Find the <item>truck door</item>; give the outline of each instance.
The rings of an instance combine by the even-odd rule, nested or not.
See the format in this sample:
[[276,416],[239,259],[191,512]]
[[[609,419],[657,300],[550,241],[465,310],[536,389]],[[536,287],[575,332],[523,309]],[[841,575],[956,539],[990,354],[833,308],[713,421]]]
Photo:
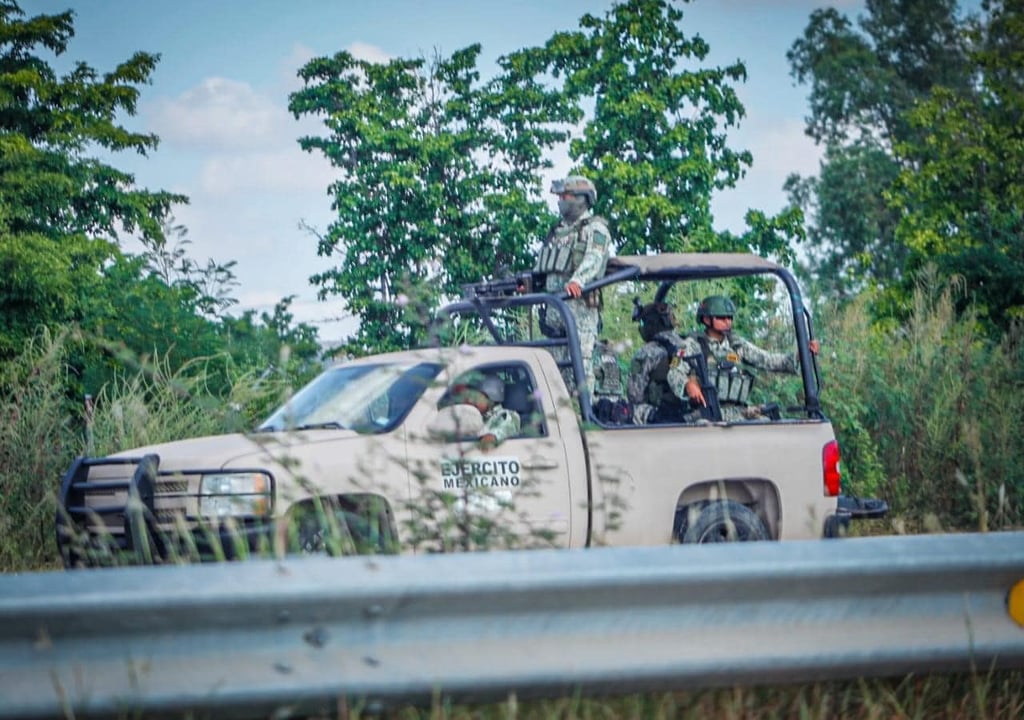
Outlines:
[[570,473],[554,414],[545,412],[543,397],[530,366],[521,362],[479,364],[453,378],[417,433],[411,427],[408,442],[412,491],[411,529],[400,529],[405,545],[418,533],[430,539],[420,546],[430,548],[445,543],[444,549],[489,549],[569,547],[573,512],[586,512],[570,506]]

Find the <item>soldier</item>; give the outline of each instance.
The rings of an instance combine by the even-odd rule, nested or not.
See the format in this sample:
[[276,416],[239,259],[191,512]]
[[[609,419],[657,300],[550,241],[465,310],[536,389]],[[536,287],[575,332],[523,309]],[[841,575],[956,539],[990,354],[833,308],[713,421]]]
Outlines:
[[617,354],[607,339],[599,341],[595,349],[594,364],[594,375],[593,408],[595,417],[602,423],[617,425],[627,423],[631,415],[630,407],[626,400],[621,368]]
[[461,382],[454,384],[446,396],[440,403],[440,407],[458,404],[470,405],[480,411],[483,421],[483,426],[477,438],[481,449],[489,449],[520,433],[521,419],[518,413],[503,406],[505,385],[500,378],[490,375],[475,378],[472,382]]
[[[593,358],[599,330],[599,293],[582,293],[582,287],[604,276],[610,249],[611,235],[605,220],[593,214],[592,209],[597,199],[596,186],[588,179],[581,176],[571,176],[552,183],[551,192],[557,195],[560,219],[545,239],[538,256],[534,271],[545,275],[544,290],[550,293],[568,293],[568,306],[575,320],[586,379],[585,390],[591,392],[594,386]],[[552,336],[564,336],[565,331],[560,318],[552,313],[546,313],[545,332]],[[567,357],[565,347],[557,347],[552,349],[557,360],[564,361]],[[576,387],[570,370],[565,370],[563,374],[571,391]]]
[[[735,304],[726,296],[710,296],[701,301],[696,312],[696,321],[703,326],[703,332],[687,335],[680,356],[702,354],[707,362],[710,382],[717,386],[723,420],[756,419],[760,417],[758,408],[745,405],[754,377],[740,366],[745,365],[770,371],[794,374],[800,369],[796,354],[769,352],[732,333]],[[698,377],[688,363],[680,363],[669,370],[667,380],[672,387],[680,388],[694,406],[707,407],[707,402]],[[816,355],[820,349],[818,340],[811,340],[809,346],[811,352]]]
[[682,422],[689,409],[689,402],[680,385],[674,388],[668,383],[668,373],[672,365],[680,363],[680,352],[686,344],[676,331],[676,322],[670,306],[662,302],[653,302],[641,307],[637,299],[634,318],[640,325],[640,333],[646,343],[637,350],[632,360],[628,379],[627,396],[633,407],[633,420],[636,425],[661,422]]

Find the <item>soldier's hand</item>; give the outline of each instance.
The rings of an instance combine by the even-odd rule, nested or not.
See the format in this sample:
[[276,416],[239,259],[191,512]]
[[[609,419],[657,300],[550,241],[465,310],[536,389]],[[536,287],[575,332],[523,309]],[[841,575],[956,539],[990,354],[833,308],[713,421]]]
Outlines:
[[684,387],[685,393],[690,400],[704,407],[708,406],[706,400],[699,382],[696,378],[690,377]]
[[820,350],[820,342],[816,339],[812,339],[809,343],[809,348],[812,354],[817,355]]
[[497,437],[492,433],[487,433],[479,438],[478,444],[482,450],[489,450],[497,446]]
[[582,287],[578,282],[574,281],[569,281],[565,286],[565,290],[570,297],[574,298],[580,298],[582,294]]

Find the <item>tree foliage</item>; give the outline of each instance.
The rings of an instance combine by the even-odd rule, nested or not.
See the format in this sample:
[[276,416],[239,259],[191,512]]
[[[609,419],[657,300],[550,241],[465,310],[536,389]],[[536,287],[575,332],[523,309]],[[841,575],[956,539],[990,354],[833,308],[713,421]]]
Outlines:
[[[687,37],[682,29],[683,12],[660,0],[630,0],[614,5],[603,19],[586,13],[580,20],[580,30],[556,33],[544,46],[542,54],[553,77],[562,79],[562,91],[582,108],[592,108],[580,132],[573,135],[569,156],[595,179],[603,194],[597,209],[612,222],[622,254],[723,249],[733,244],[714,232],[710,207],[712,192],[733,186],[753,160],[749,152],[732,150],[727,144],[726,129],[737,126],[745,112],[731,84],[746,80],[746,69],[740,61],[727,67],[685,68],[703,62],[711,47],[699,36]],[[783,242],[762,249],[768,252],[783,250]],[[729,249],[747,249],[742,241]]]
[[898,211],[881,197],[902,169],[910,169],[914,161],[894,156],[894,144],[925,141],[927,130],[911,122],[908,112],[937,86],[963,91],[970,86],[971,77],[966,60],[967,45],[955,0],[868,0],[857,29],[848,18],[832,8],[813,11],[804,33],[787,52],[793,78],[810,86],[807,133],[827,149],[819,177],[806,179],[793,176],[786,183],[793,204],[807,210],[812,220],[807,231],[811,272],[834,294],[847,297],[868,284],[890,284],[902,280],[910,250],[894,236]]
[[299,71],[306,85],[291,96],[290,108],[296,115],[323,114],[327,136],[301,138],[303,149],[321,151],[340,172],[330,190],[338,216],[319,243],[320,255],[340,255],[340,266],[312,278],[323,294],[343,294],[351,311],[361,317],[361,327],[350,348],[356,352],[403,347],[422,339],[422,317],[406,322],[406,309],[398,298],[417,297],[427,281],[440,293],[456,294],[461,284],[494,272],[499,265],[517,269],[528,264],[528,243],[542,232],[543,203],[540,198],[539,172],[551,164],[543,152],[565,134],[548,128],[552,120],[573,118],[563,102],[534,79],[535,68],[528,56],[514,54],[501,60],[502,72],[498,78],[482,83],[475,66],[481,47],[474,45],[431,61],[398,59],[379,64],[360,60],[345,52],[311,61]]
[[895,154],[905,168],[887,197],[900,216],[895,239],[910,250],[910,266],[913,270],[933,263],[944,277],[961,279],[967,291],[960,302],[961,310],[971,305],[996,328],[1004,329],[1024,318],[1024,180],[1020,168],[1024,167],[1024,10],[1018,2],[987,2],[988,21],[968,29],[972,48],[968,58],[976,76],[970,91],[958,93],[941,86],[906,115],[908,123],[918,131],[895,147]]
[[97,148],[113,151],[132,150],[144,154],[157,146],[156,136],[130,132],[116,122],[117,114],[134,115],[141,82],[146,83],[159,58],[140,52],[103,77],[85,63],[77,63],[72,71],[61,78],[36,53],[40,47],[60,56],[73,35],[72,12],[23,20],[24,13],[12,0],[0,0],[0,263],[5,271],[0,277],[0,295],[6,310],[0,341],[0,357],[12,357],[39,325],[83,320],[89,298],[96,294],[104,266],[121,257],[116,241],[119,232],[139,232],[144,238],[160,235],[160,221],[173,203],[186,201],[181,195],[136,189],[133,177],[86,155]]
[[464,283],[492,274],[498,267],[528,268],[531,252],[554,221],[541,193],[540,173],[552,166],[552,154],[566,145],[575,167],[596,181],[600,194],[595,211],[610,219],[617,251],[751,250],[788,259],[792,240],[802,232],[802,215],[793,209],[771,218],[756,210],[748,214],[749,231],[740,236],[712,231],[711,193],[735,184],[751,161],[750,153],[729,149],[725,132],[745,115],[731,83],[745,80],[745,67],[685,69],[704,60],[710,48],[700,37],[687,38],[681,30],[682,13],[663,0],[630,0],[614,5],[603,18],[584,14],[578,31],[556,33],[542,46],[521,49],[498,59],[498,73],[484,82],[475,67],[482,48],[476,44],[434,61],[397,59],[381,64],[362,61],[345,52],[310,61],[299,71],[305,86],[290,97],[293,114],[321,116],[326,134],[299,139],[304,150],[324,153],[340,174],[329,190],[338,216],[319,241],[319,254],[339,257],[338,266],[313,278],[322,295],[341,294],[362,325],[348,350],[355,352],[403,347],[423,339],[422,321],[440,297],[456,295]]
[[[281,343],[295,341],[289,367],[308,374],[316,365],[315,329],[307,326],[292,327],[287,298],[260,327],[253,314],[228,323],[220,314],[233,304],[234,262],[199,264],[187,257],[187,229],[172,224],[171,207],[188,199],[181,195],[138,188],[133,176],[94,158],[96,151],[149,153],[157,148],[158,137],[125,129],[118,120],[135,114],[141,86],[148,83],[159,57],[140,51],[108,73],[100,73],[81,61],[62,77],[42,58],[45,53],[63,56],[74,33],[72,11],[28,18],[14,0],[0,0],[0,307],[0,362],[11,361],[42,332],[73,328],[80,341],[67,360],[73,371],[64,390],[71,396],[97,392],[118,373],[145,368],[147,360],[159,357],[173,372],[201,357],[222,357],[221,369],[207,376],[223,390],[239,359],[248,358],[260,366],[279,365]],[[140,257],[122,254],[119,240],[129,234],[141,240],[146,250]]]

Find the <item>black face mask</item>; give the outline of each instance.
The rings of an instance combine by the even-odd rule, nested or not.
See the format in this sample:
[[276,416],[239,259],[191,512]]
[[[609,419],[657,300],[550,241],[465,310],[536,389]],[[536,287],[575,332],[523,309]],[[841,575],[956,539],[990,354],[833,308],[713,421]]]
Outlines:
[[583,196],[577,195],[569,199],[558,199],[558,205],[559,213],[564,220],[568,222],[573,222],[581,216],[588,208],[586,200]]

